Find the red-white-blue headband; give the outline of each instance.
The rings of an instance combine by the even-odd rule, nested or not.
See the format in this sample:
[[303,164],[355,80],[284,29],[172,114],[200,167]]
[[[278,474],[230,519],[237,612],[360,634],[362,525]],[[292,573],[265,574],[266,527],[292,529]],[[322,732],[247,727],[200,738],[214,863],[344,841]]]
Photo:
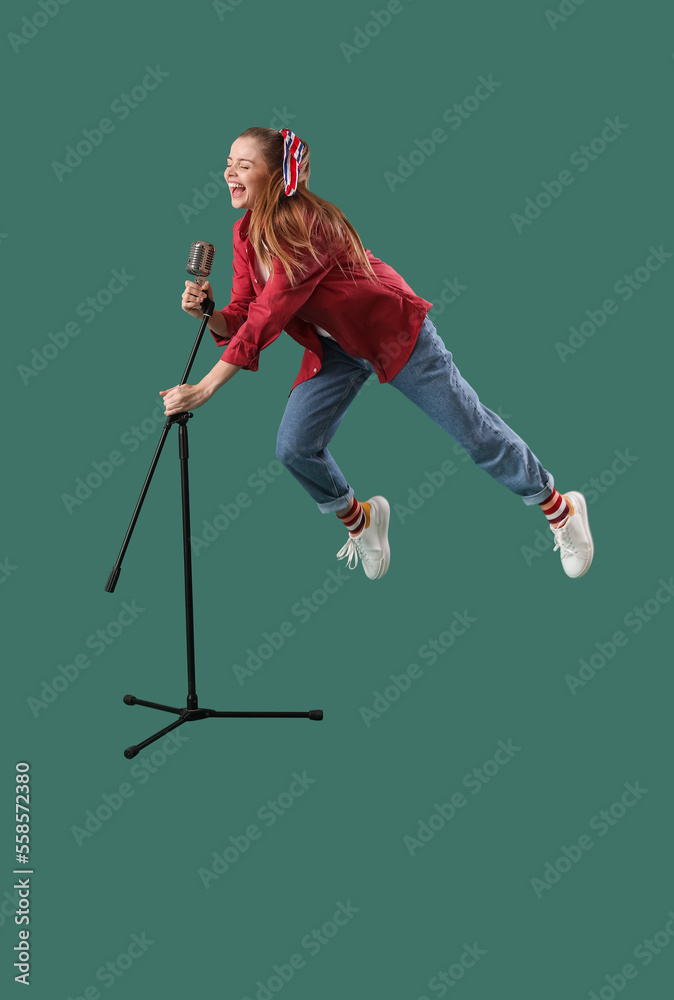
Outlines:
[[304,147],[304,145],[299,139],[291,130],[286,128],[278,131],[284,136],[283,174],[285,183],[285,192],[286,196],[291,196],[296,193],[299,177],[301,158]]

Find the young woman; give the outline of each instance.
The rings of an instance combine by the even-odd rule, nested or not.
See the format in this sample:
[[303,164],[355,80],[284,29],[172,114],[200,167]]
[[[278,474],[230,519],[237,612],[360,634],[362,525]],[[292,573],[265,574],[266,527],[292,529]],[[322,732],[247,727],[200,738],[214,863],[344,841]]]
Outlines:
[[[196,385],[182,385],[161,391],[167,416],[199,407],[241,369],[258,371],[259,353],[285,331],[305,349],[300,371],[292,387],[278,433],[276,455],[325,513],[335,513],[348,531],[348,540],[336,555],[354,569],[360,559],[368,579],[381,579],[389,567],[389,503],[380,495],[361,502],[326,448],[362,385],[373,372],[381,383],[390,383],[454,438],[483,470],[521,498],[526,506],[539,506],[548,521],[567,577],[582,577],[592,564],[593,550],[585,498],[579,491],[559,494],[550,475],[522,439],[500,417],[485,406],[459,372],[427,313],[433,303],[417,295],[395,270],[364,248],[356,231],[337,206],[309,192],[310,150],[291,130],[250,127],[232,143],[225,174],[234,208],[247,211],[234,225],[233,287],[230,304],[214,313],[208,325],[217,344],[226,348],[216,366]],[[180,305],[187,314],[202,320],[201,304],[207,292],[214,302],[211,286],[186,281]],[[365,430],[363,448],[371,447]]]

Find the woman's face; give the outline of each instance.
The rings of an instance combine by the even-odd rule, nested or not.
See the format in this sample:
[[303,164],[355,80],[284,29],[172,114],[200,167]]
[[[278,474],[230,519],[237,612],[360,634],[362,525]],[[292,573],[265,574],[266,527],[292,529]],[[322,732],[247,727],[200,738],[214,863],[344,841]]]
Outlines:
[[269,173],[260,153],[259,146],[255,140],[248,138],[238,138],[231,146],[230,154],[227,159],[227,165],[224,176],[229,186],[233,206],[238,209],[252,209],[268,178]]

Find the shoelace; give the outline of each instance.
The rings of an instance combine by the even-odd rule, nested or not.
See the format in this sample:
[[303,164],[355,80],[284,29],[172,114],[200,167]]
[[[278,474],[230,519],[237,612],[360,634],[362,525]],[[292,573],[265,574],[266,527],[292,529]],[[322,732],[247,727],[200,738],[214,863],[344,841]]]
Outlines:
[[553,552],[561,548],[561,556],[562,560],[565,556],[577,554],[568,529],[568,522],[562,527],[557,529],[553,529],[555,540],[555,544]]
[[358,563],[358,557],[363,558],[363,553],[360,546],[360,536],[354,537],[350,535],[347,541],[337,554],[337,558],[347,558],[347,567],[350,569],[355,569]]

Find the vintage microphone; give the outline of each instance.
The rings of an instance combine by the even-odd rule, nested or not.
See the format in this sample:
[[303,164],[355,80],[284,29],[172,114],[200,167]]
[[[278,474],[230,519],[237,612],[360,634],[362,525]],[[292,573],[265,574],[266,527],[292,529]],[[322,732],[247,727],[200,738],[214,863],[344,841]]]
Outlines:
[[[201,241],[195,241],[191,246],[186,269],[187,273],[193,276],[196,283],[202,286],[210,273],[216,249],[214,245]],[[202,304],[202,313],[205,318],[211,318],[215,304],[207,295]],[[180,384],[187,380],[185,375]]]
[[[198,707],[195,676],[193,602],[189,498],[187,421],[194,416],[190,411],[168,416],[117,559],[105,586],[106,593],[114,592],[120,574],[122,562],[169,430],[173,423],[179,423],[179,452],[181,479],[187,656],[188,693],[185,707],[175,707],[138,699],[132,695],[124,695],[123,702],[128,705],[141,705],[178,715],[178,719],[145,740],[124,750],[124,756],[130,760],[141,750],[184,722],[214,717],[259,717],[308,718],[315,721],[323,720],[323,710],[312,710],[308,712],[252,712],[248,711],[221,712]],[[197,241],[191,245],[186,271],[201,286],[210,273],[216,247],[207,242]],[[179,385],[186,382],[204,333],[214,309],[214,302],[207,295],[202,304],[203,320]]]
[[[192,244],[189,255],[186,271],[194,277],[197,284],[202,285],[210,273],[216,248],[212,244],[200,241],[197,241]],[[212,315],[212,307],[209,315]]]

